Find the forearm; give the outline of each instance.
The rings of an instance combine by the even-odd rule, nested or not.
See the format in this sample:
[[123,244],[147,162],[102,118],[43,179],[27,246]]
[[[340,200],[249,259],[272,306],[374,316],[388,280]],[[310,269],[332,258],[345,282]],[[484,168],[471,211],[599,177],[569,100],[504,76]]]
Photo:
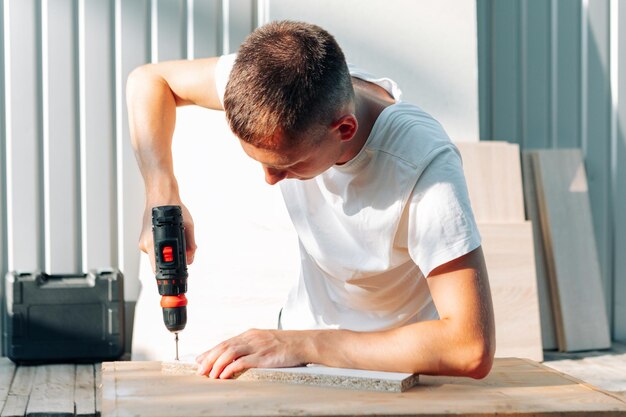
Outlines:
[[303,332],[304,340],[304,363],[317,363],[337,367],[444,375],[458,375],[482,377],[490,364],[490,352],[484,341],[486,335],[475,334],[468,337],[464,329],[458,328],[455,324],[447,320],[437,320],[417,323],[382,332],[357,332],[342,330],[320,330]]
[[146,194],[149,200],[151,196],[161,196],[167,198],[166,194],[172,194],[178,197],[178,188],[174,175],[171,147],[176,118],[176,99],[165,81],[144,68],[139,68],[132,73],[128,80],[127,87],[127,101],[131,139],[136,158],[146,187]]

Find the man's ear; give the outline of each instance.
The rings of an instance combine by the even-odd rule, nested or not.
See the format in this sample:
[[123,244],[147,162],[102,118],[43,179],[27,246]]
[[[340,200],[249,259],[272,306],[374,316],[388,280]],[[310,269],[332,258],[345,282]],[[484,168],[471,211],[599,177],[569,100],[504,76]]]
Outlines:
[[356,133],[358,128],[358,123],[356,118],[354,114],[348,113],[350,114],[345,114],[331,124],[331,129],[338,134],[341,141],[348,141],[352,139]]

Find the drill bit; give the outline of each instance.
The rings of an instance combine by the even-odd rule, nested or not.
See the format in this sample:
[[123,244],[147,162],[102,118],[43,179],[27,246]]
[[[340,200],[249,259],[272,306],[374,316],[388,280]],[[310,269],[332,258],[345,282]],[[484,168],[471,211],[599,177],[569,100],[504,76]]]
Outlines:
[[179,341],[178,332],[175,332],[175,339],[176,353],[175,360],[178,361],[179,361],[179,357],[178,344]]

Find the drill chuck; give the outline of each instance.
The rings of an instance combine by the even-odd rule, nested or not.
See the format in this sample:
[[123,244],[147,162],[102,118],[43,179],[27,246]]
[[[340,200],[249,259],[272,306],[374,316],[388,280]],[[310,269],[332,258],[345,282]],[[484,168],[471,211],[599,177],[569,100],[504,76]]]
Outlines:
[[163,310],[163,318],[166,328],[172,332],[178,332],[184,329],[187,319],[187,300],[185,294],[187,290],[187,281],[188,275],[186,257],[186,248],[181,206],[160,206],[152,208],[152,225],[155,254],[156,277],[159,294],[161,295],[161,306]]

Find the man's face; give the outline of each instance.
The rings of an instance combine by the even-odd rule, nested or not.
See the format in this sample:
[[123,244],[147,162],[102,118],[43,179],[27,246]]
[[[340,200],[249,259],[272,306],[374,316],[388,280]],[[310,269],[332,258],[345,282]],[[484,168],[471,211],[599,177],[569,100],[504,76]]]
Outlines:
[[[286,149],[271,150],[260,148],[240,140],[241,145],[246,154],[261,164],[265,173],[265,179],[268,184],[273,185],[286,178],[305,180],[310,179],[322,173],[337,163],[342,153],[342,142],[331,134],[326,134],[320,140],[310,141],[292,148]],[[285,142],[279,138],[278,143]],[[316,143],[313,146],[310,142]]]

